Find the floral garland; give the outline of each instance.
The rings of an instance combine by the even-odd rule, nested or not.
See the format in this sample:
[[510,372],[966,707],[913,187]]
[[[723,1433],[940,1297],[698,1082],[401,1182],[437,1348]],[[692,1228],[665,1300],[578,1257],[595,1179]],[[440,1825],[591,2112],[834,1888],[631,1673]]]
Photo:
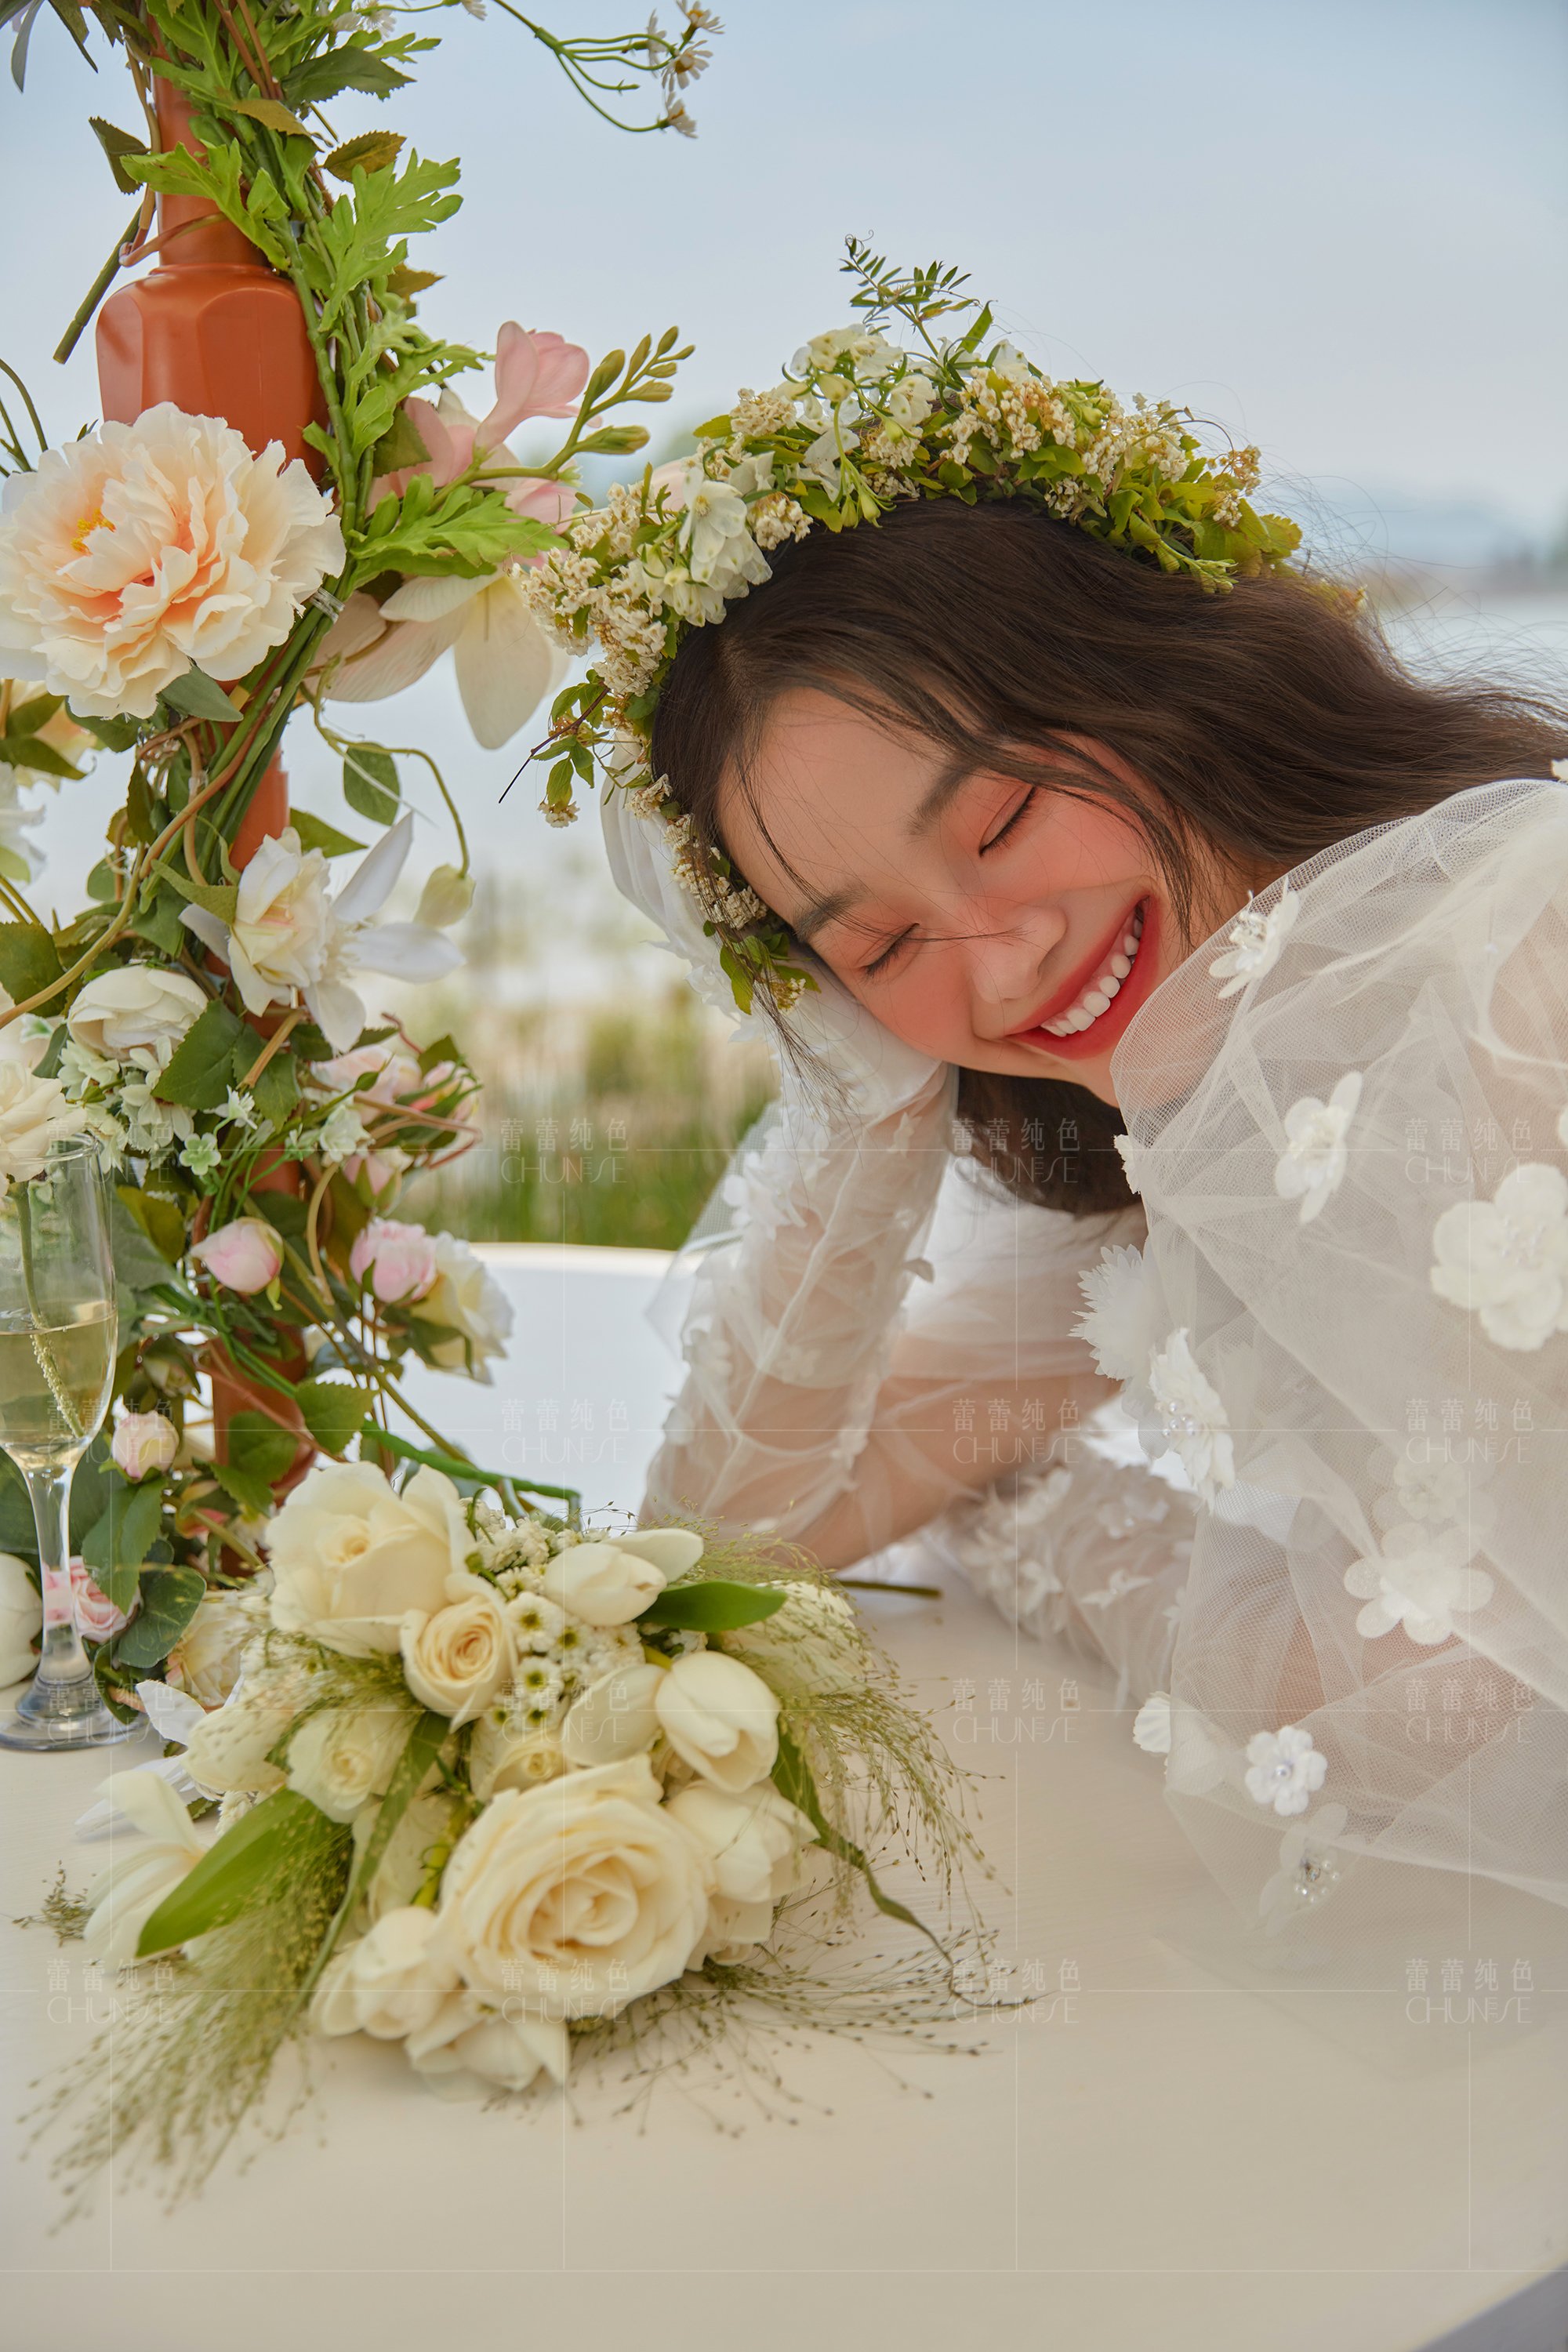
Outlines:
[[[852,238],[845,268],[856,278],[858,323],[812,338],[774,388],[741,393],[730,412],[697,428],[698,452],[686,467],[646,473],[640,487],[613,489],[607,507],[566,527],[569,549],[551,553],[530,574],[523,593],[565,649],[595,658],[585,680],[557,697],[551,734],[531,757],[550,761],[543,810],[558,824],[574,818],[574,786],[596,772],[675,829],[677,870],[700,904],[742,1012],[760,988],[782,1013],[814,982],[792,960],[792,939],[717,850],[699,851],[679,803],[649,765],[654,712],[671,664],[690,630],[721,622],[728,605],[770,577],[769,552],[816,528],[842,531],[919,498],[1023,501],[1140,559],[1220,591],[1237,575],[1288,566],[1300,541],[1298,527],[1247,502],[1258,478],[1258,451],[1250,447],[1206,457],[1184,410],[1138,398],[1129,410],[1100,382],[1053,382],[1006,341],[991,342],[988,305],[956,340],[934,331],[942,319],[976,308],[959,272],[935,265],[901,277]],[[921,346],[904,349],[881,331],[897,320]]]
[[[182,1754],[104,1784],[108,1801],[152,1839],[119,1854],[89,1889],[74,1921],[94,1962],[132,1973],[149,1961],[163,1972],[159,1998],[125,2003],[108,2097],[99,2052],[85,2058],[57,2103],[89,2102],[62,2169],[81,2177],[140,2137],[193,2184],[258,2096],[284,2044],[354,2033],[399,2043],[411,2067],[446,2095],[486,2095],[566,2083],[574,2050],[689,2000],[727,2011],[747,1999],[809,2014],[831,1916],[856,1883],[895,1921],[922,1924],[879,1885],[865,1848],[898,1832],[942,1895],[973,1849],[952,1805],[957,1772],[831,1580],[678,1527],[616,1536],[500,1509],[425,1466],[396,1494],[379,1468],[320,1464],[268,1524],[270,1577],[244,1601],[242,1677],[217,1712],[149,1683],[148,1705]],[[956,1956],[927,1930],[926,1959],[844,2013],[858,2028],[938,2020],[954,1991]],[[205,1845],[183,1801],[218,1801],[221,1835]]]
[[[520,598],[521,571],[560,542],[553,526],[582,503],[577,460],[637,449],[647,433],[613,412],[668,399],[679,351],[674,329],[593,366],[578,346],[509,321],[496,341],[494,401],[475,419],[451,388],[483,355],[423,331],[409,243],[456,212],[458,164],[423,161],[390,129],[338,140],[325,111],[345,90],[388,98],[433,46],[426,8],[356,10],[330,0],[150,0],[141,7],[53,4],[84,56],[92,25],[123,56],[148,136],[95,121],[115,182],[138,208],[59,347],[65,358],[121,266],[160,248],[177,260],[180,222],[153,236],[154,198],[212,208],[294,289],[320,387],[308,464],[165,402],[51,448],[33,402],[9,368],[0,394],[0,1192],[37,1172],[38,1139],[87,1128],[110,1160],[120,1336],[112,1437],[96,1440],[72,1484],[78,1617],[107,1705],[134,1719],[156,1678],[221,1702],[271,1513],[317,1453],[391,1465],[414,1453],[476,1488],[465,1454],[412,1410],[400,1384],[409,1361],[487,1381],[511,1321],[506,1297],[465,1243],[397,1217],[402,1183],[475,1142],[477,1082],[458,1045],[371,1018],[367,975],[433,980],[461,960],[449,934],[472,899],[468,844],[429,755],[344,739],[326,720],[329,698],[369,699],[417,675],[479,615],[505,675],[458,667],[481,738],[514,730],[551,685],[551,656]],[[627,130],[691,131],[683,94],[707,62],[710,13],[686,0],[679,30],[564,41],[502,4],[599,113]],[[132,754],[128,791],[79,915],[48,921],[29,900],[26,789],[41,779],[68,789],[98,748]],[[373,845],[303,812],[237,856],[241,826],[298,708],[342,755],[347,808],[380,836]],[[6,1464],[0,1483],[0,1680],[27,1673],[38,1619],[35,1537],[22,1484]],[[422,761],[453,818],[458,857],[431,875],[412,922],[382,919],[411,844],[400,760]],[[565,419],[553,454],[524,466],[506,437],[529,417]],[[0,0],[21,83],[37,0]],[[635,120],[626,101],[651,85],[656,118]],[[430,1442],[416,1449],[388,1426],[400,1413]]]

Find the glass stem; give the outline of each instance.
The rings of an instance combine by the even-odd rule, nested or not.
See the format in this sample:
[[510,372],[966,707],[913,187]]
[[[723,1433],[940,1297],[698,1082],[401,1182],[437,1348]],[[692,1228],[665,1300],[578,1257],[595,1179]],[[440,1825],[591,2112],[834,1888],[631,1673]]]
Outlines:
[[43,1605],[43,1633],[38,1675],[50,1681],[74,1681],[90,1675],[91,1668],[77,1630],[69,1560],[68,1530],[68,1499],[74,1463],[26,1470],[25,1475],[33,1510],[37,1538]]

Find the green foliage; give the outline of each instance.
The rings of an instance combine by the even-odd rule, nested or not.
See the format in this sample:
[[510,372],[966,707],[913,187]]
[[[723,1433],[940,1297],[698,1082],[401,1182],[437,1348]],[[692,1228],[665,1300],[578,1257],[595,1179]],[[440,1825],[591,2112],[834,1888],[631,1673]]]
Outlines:
[[763,1621],[783,1608],[785,1592],[717,1579],[668,1585],[637,1618],[638,1626],[683,1628],[710,1633],[721,1633]]
[[348,1383],[313,1378],[298,1384],[295,1399],[312,1438],[323,1451],[335,1456],[342,1456],[359,1432],[370,1402],[365,1391]]
[[276,1865],[281,1847],[303,1834],[329,1844],[335,1826],[303,1797],[281,1789],[263,1800],[233,1822],[144,1923],[137,1946],[138,1957],[146,1957],[173,1948],[233,1921],[277,1882]]
[[472,484],[438,488],[428,475],[415,476],[401,499],[389,495],[380,501],[363,530],[350,539],[363,577],[393,569],[412,575],[479,577],[493,572],[510,557],[541,554],[561,544],[558,534],[534,518],[515,514],[499,491]]
[[367,845],[345,834],[313,814],[303,810],[292,810],[289,818],[304,850],[318,849],[329,858],[363,850]]
[[103,1591],[115,1606],[128,1612],[136,1595],[139,1575],[160,1529],[163,1497],[162,1476],[154,1475],[134,1486],[119,1474],[109,1483],[107,1508],[81,1539],[81,1557]]
[[349,806],[376,824],[390,825],[401,814],[400,782],[394,756],[381,748],[364,744],[353,744],[344,754],[342,788]]
[[234,1414],[227,1423],[226,1447],[228,1463],[234,1469],[252,1475],[268,1486],[288,1471],[295,1457],[299,1444],[294,1434],[260,1412],[247,1410]]
[[15,1002],[21,1002],[45,989],[60,977],[62,966],[52,935],[40,925],[0,923],[0,983]]
[[115,1187],[117,1198],[163,1260],[173,1265],[183,1256],[185,1245],[185,1218],[179,1205],[168,1196],[152,1192],[130,1184],[121,1184]]
[[240,710],[222,687],[194,665],[186,673],[163,689],[163,699],[176,711],[193,717],[224,722],[237,721],[241,716]]
[[113,1654],[117,1664],[138,1673],[161,1664],[191,1621],[206,1592],[206,1580],[199,1568],[177,1565],[146,1568],[141,1577],[139,1610],[115,1642]]
[[223,1102],[233,1079],[235,1054],[244,1040],[255,1038],[241,1019],[221,999],[215,999],[205,1006],[182,1041],[153,1087],[162,1101],[192,1108],[215,1108]]

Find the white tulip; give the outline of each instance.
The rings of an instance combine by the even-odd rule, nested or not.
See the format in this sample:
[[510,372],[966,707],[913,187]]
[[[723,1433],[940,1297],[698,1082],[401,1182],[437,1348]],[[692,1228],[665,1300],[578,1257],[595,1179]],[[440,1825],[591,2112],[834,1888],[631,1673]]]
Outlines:
[[542,1579],[544,1592],[570,1612],[595,1627],[617,1626],[641,1614],[664,1588],[667,1578],[654,1563],[617,1541],[584,1541],[553,1556]]
[[736,1795],[698,1781],[668,1799],[666,1809],[695,1835],[714,1859],[715,1884],[702,1950],[727,1964],[740,1958],[744,1948],[765,1941],[772,1931],[776,1905],[802,1883],[802,1853],[817,1835],[808,1818],[767,1781]]
[[675,1752],[703,1779],[733,1794],[768,1778],[777,1759],[779,1700],[768,1685],[749,1667],[718,1651],[703,1649],[678,1658],[661,1680],[654,1699],[659,1724]]
[[185,1807],[165,1779],[148,1769],[113,1775],[100,1784],[99,1792],[153,1842],[117,1855],[89,1885],[85,1900],[89,1913],[81,1935],[85,1951],[100,1965],[115,1968],[132,1962],[144,1924],[207,1851],[195,1830]]
[[561,1751],[568,1763],[582,1768],[616,1761],[649,1749],[660,1728],[655,1696],[668,1668],[649,1663],[614,1670],[593,1683],[570,1707],[560,1730]]

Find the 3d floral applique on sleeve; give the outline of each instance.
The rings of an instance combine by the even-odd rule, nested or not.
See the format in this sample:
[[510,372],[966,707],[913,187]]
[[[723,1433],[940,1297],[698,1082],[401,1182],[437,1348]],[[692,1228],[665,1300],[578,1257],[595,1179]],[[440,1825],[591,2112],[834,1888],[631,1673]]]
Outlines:
[[1361,1097],[1363,1074],[1352,1071],[1339,1080],[1326,1101],[1313,1096],[1303,1097],[1292,1104],[1284,1116],[1287,1147],[1275,1164],[1274,1189],[1282,1199],[1300,1201],[1299,1222],[1303,1224],[1315,1220],[1342,1182],[1348,1164],[1347,1134]]
[[1458,1202],[1443,1212],[1434,1226],[1432,1244],[1436,1261],[1430,1272],[1431,1286],[1438,1297],[1478,1316],[1484,1332],[1498,1347],[1522,1351],[1537,1350],[1554,1333],[1568,1330],[1568,1181],[1560,1171],[1543,1163],[1526,1162],[1503,1179],[1492,1202]]
[[1286,880],[1275,906],[1261,915],[1250,900],[1227,934],[1227,950],[1209,964],[1210,975],[1226,982],[1217,992],[1221,998],[1229,997],[1273,968],[1297,919],[1300,902]]

